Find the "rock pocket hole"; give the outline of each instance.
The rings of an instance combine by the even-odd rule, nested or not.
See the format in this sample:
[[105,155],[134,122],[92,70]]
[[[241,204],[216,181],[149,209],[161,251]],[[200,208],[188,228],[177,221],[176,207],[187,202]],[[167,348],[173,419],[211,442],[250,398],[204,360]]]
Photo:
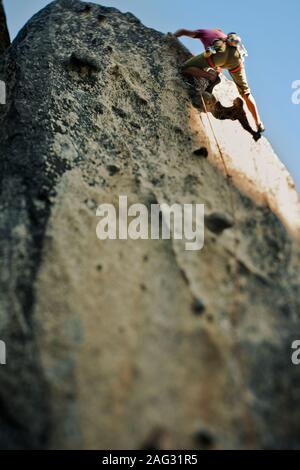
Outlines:
[[194,434],[194,438],[198,445],[203,449],[208,449],[212,447],[215,443],[215,438],[214,436],[209,430],[200,428],[196,430]]
[[192,310],[195,315],[199,316],[203,314],[205,310],[205,305],[201,299],[197,298],[198,299],[195,299],[192,306]]
[[102,14],[98,14],[97,17],[98,24],[99,23],[103,23],[107,18],[106,16]]
[[224,213],[220,213],[216,212],[204,217],[205,218],[205,224],[208,229],[212,232],[216,234],[220,234],[225,230],[230,228],[234,226],[234,221],[231,217]]
[[84,72],[84,70],[91,72],[99,72],[100,70],[100,66],[96,59],[92,57],[87,54],[85,54],[73,52],[70,57],[69,62],[72,68],[78,72],[80,73]]
[[88,14],[90,13],[92,9],[91,5],[87,4],[85,5],[79,6],[77,10],[78,13],[84,14]]
[[193,152],[195,156],[204,157],[202,158],[207,158],[208,156],[208,151],[206,147],[202,147],[198,149],[197,149]]
[[120,172],[120,168],[115,165],[111,164],[112,165],[108,165],[107,168],[108,171],[110,176],[113,176]]

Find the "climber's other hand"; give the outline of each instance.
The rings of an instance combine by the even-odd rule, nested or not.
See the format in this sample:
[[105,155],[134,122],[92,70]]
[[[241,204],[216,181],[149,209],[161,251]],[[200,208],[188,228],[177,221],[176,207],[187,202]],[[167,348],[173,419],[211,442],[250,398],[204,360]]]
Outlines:
[[180,37],[183,36],[183,32],[182,29],[177,30],[176,33],[175,31],[173,35],[176,37]]

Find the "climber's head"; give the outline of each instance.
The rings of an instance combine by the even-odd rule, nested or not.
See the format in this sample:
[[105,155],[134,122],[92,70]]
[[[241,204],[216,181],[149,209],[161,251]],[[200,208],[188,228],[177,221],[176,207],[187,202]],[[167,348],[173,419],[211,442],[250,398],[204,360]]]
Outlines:
[[238,46],[241,42],[241,38],[234,32],[232,32],[227,35],[227,42],[229,45]]
[[224,52],[226,48],[226,42],[222,39],[217,39],[213,41],[213,48],[214,48],[216,52]]

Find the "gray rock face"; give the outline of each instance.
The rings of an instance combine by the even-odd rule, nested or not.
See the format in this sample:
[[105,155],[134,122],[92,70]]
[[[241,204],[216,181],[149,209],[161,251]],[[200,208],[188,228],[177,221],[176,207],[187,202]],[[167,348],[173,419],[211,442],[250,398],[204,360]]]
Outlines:
[[[0,444],[2,448],[123,448],[270,448],[300,448],[300,417],[297,404],[300,390],[300,369],[291,364],[291,343],[300,333],[300,299],[299,246],[272,212],[239,192],[213,165],[208,136],[204,137],[200,112],[192,106],[191,97],[197,90],[183,81],[178,67],[190,54],[176,40],[144,26],[133,15],[110,8],[68,0],[55,1],[29,21],[0,62],[0,79],[7,81],[8,105],[1,106],[0,213],[1,250],[0,337],[7,344],[7,364],[0,367]],[[200,252],[186,252],[182,243],[175,240],[97,240],[96,236],[96,207],[104,202],[117,204],[119,195],[127,195],[129,203],[203,203],[210,226],[205,229],[205,246]],[[236,121],[231,123],[241,135],[246,132]],[[190,121],[197,116],[197,128]],[[224,95],[229,84],[222,83]]]

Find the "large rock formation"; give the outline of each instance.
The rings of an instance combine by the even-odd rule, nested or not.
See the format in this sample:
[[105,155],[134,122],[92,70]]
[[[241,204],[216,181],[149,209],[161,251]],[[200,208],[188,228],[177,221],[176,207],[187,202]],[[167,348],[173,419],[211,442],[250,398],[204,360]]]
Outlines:
[[[7,105],[0,108],[1,182],[0,208],[1,262],[0,338],[7,344],[7,364],[0,367],[0,440],[2,448],[218,448],[300,448],[300,416],[297,405],[300,388],[300,369],[291,364],[291,343],[300,331],[299,245],[283,226],[282,188],[293,203],[295,228],[299,202],[290,178],[265,139],[256,142],[238,121],[211,119],[222,147],[231,179],[223,176],[218,149],[205,114],[197,102],[202,84],[185,83],[178,68],[190,54],[177,40],[145,27],[132,14],[74,0],[55,1],[29,21],[2,59],[0,79],[7,82]],[[99,241],[96,237],[96,208],[101,202],[117,203],[119,195],[127,195],[129,202],[205,203],[206,216],[205,247],[199,252],[186,252],[180,240]],[[270,185],[253,171],[256,162],[266,160],[281,184],[272,191],[272,212],[266,203]],[[231,105],[237,93],[225,79],[215,93]],[[237,166],[237,159],[249,159],[249,169]],[[289,230],[294,221],[289,217]]]

